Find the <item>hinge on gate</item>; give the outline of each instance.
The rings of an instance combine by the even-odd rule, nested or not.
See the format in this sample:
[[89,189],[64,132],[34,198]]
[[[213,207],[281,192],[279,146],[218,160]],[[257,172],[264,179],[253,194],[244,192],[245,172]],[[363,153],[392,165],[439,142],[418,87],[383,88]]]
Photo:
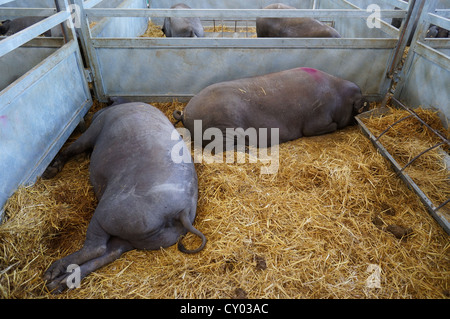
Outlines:
[[84,74],[85,78],[89,83],[93,82],[93,78],[92,73],[90,69],[84,69]]

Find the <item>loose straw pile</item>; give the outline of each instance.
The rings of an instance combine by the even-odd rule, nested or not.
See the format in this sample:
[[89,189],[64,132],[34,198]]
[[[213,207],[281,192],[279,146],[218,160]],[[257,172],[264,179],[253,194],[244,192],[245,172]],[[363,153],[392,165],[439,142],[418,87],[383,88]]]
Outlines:
[[[326,135],[300,139],[280,145],[280,158],[278,174],[260,175],[260,169],[265,163],[196,163],[199,180],[199,195],[197,217],[194,225],[206,235],[208,242],[204,250],[196,255],[182,254],[175,246],[155,251],[130,251],[114,262],[93,273],[83,280],[80,288],[55,296],[48,293],[42,280],[42,274],[51,262],[81,248],[91,215],[97,205],[88,178],[89,160],[83,157],[70,161],[59,176],[51,180],[40,180],[32,187],[20,188],[9,201],[6,207],[7,220],[0,228],[0,295],[4,298],[449,298],[450,287],[449,237],[430,216],[416,195],[398,178],[389,165],[356,126]],[[414,136],[415,146],[424,134],[414,123],[398,135]],[[175,109],[182,110],[184,103],[153,104],[170,116]],[[421,162],[417,178],[431,176],[428,171],[436,167]],[[184,239],[188,248],[198,245],[196,237],[190,234]],[[411,151],[402,143],[398,152]],[[400,236],[393,229],[405,230]],[[447,178],[444,192],[449,191]],[[369,122],[382,121],[375,118]]]

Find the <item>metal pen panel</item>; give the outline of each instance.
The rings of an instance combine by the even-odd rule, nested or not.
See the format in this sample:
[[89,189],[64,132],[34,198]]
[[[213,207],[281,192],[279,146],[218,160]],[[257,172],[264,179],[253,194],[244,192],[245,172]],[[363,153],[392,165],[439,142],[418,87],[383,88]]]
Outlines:
[[[165,16],[197,16],[203,19],[242,19],[253,20],[257,17],[292,17],[305,16],[318,18],[341,19],[343,24],[348,24],[350,20],[356,22],[357,26],[346,28],[358,30],[350,36],[345,33],[341,39],[271,39],[211,38],[212,34],[207,34],[205,38],[200,39],[152,38],[148,39],[126,38],[103,38],[99,32],[94,38],[91,34],[86,39],[96,85],[96,96],[103,102],[110,96],[122,95],[136,98],[165,97],[191,97],[206,86],[218,81],[224,81],[246,76],[252,76],[302,66],[315,67],[335,75],[344,77],[360,85],[366,95],[373,100],[381,99],[386,93],[390,83],[386,75],[396,47],[398,31],[388,28],[368,30],[366,19],[371,13],[355,7],[329,8],[319,6],[327,1],[316,1],[318,9],[278,10],[262,10],[261,4],[251,3],[239,4],[233,1],[206,8],[207,0],[202,6],[197,1],[191,10],[170,10],[170,2],[152,2],[151,9],[109,9],[97,8],[83,10],[86,17],[142,17],[161,18]],[[396,10],[382,11],[386,16],[404,17],[407,12]],[[307,8],[312,8],[313,1]],[[197,79],[192,81],[195,74]],[[84,32],[88,34],[86,27]]]
[[[21,185],[31,184],[45,169],[81,120],[93,103],[85,76],[85,72],[73,26],[67,26],[69,32],[65,32],[64,38],[35,38],[43,31],[61,23],[65,23],[70,17],[67,0],[58,0],[57,9],[61,11],[15,34],[0,41],[0,49],[1,61],[18,67],[19,71],[10,73],[2,83],[0,94],[0,169],[0,220],[4,217],[2,208],[9,196]],[[8,71],[7,66],[2,65],[2,71]]]
[[[91,32],[93,37],[135,37],[143,34],[148,26],[148,17],[109,17],[98,20],[98,23],[93,27]],[[126,0],[120,2],[116,8],[125,8],[142,9],[147,8],[146,0]],[[103,8],[99,9],[100,10],[106,10]]]
[[19,185],[31,183],[41,174],[62,146],[92,104],[89,91],[82,80],[84,76],[76,51],[77,47],[76,42],[72,41],[56,52],[0,93],[0,150],[0,168],[2,184],[0,186],[0,208],[4,205],[5,201]]
[[57,48],[47,47],[21,47],[1,57],[0,58],[0,74],[2,75],[0,78],[0,91],[5,88],[23,75],[39,63],[57,50]]
[[[291,39],[287,42],[280,39],[240,39],[193,39],[189,47],[186,40],[178,39],[179,45],[169,46],[165,39],[153,42],[137,39],[130,41],[117,39],[109,40],[98,39],[94,41],[105,92],[107,96],[123,96],[140,97],[148,99],[154,97],[169,97],[187,98],[191,97],[207,86],[213,83],[264,74],[299,67],[310,67],[317,68],[334,75],[352,81],[361,86],[365,95],[374,99],[382,98],[384,87],[384,74],[396,40],[391,41],[389,46],[381,47],[375,50],[365,48],[350,39],[332,39],[345,45],[331,47],[327,49],[323,39]],[[370,65],[363,70],[361,69],[370,60]]]
[[63,22],[70,17],[69,12],[65,11],[51,16],[33,25],[28,28],[6,38],[2,40],[2,44],[0,47],[0,56],[2,56],[24,44],[48,30]]
[[412,43],[396,89],[393,96],[410,107],[416,107],[435,108],[441,111],[444,125],[448,126],[447,118],[450,118],[450,92],[449,88],[450,80],[450,38],[434,39],[425,38],[426,33],[430,24],[432,23],[445,28],[449,28],[450,24],[449,19],[440,16],[434,13],[437,7],[450,6],[450,1],[443,2],[443,1],[432,0],[426,2],[424,9],[421,15],[416,34]]

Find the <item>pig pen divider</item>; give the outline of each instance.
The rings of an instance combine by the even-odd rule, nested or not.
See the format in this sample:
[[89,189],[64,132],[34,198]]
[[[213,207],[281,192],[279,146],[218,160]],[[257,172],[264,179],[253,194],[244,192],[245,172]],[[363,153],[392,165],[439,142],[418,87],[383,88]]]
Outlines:
[[[96,95],[99,100],[105,102],[109,97],[122,96],[131,100],[166,101],[175,98],[186,101],[210,84],[228,80],[265,74],[302,66],[318,68],[324,71],[354,82],[361,87],[365,96],[371,100],[379,100],[386,94],[391,81],[386,76],[398,44],[398,30],[384,23],[379,29],[367,29],[366,22],[371,13],[360,8],[327,9],[328,1],[321,1],[322,6],[318,9],[273,10],[263,9],[178,9],[82,8],[81,31],[92,68]],[[117,18],[130,17],[145,17],[155,21],[167,17],[199,17],[205,20],[235,21],[240,20],[253,20],[258,17],[301,17],[325,18],[332,23],[338,17],[342,23],[351,20],[362,28],[355,34],[343,34],[341,38],[230,38],[222,37],[182,38],[102,37],[92,33],[89,27],[89,19],[103,17]],[[406,18],[406,10],[382,10],[381,15],[385,18]],[[350,32],[351,27],[343,27],[343,32]],[[76,0],[77,5],[82,6],[82,1]],[[343,6],[347,2],[339,0]]]
[[[449,88],[450,78],[450,38],[430,38],[426,36],[431,24],[445,29],[450,30],[450,12],[448,8],[450,5],[450,0],[441,1],[431,0],[426,2],[418,20],[416,31],[413,38],[403,67],[399,77],[398,82],[392,95],[398,100],[411,108],[422,107],[433,107],[439,109],[443,115],[441,118],[445,127],[449,127],[447,121],[450,116],[450,92]],[[439,5],[446,6],[447,9],[439,9]]]
[[[55,0],[56,13],[51,9],[32,8],[28,9],[0,8],[0,16],[14,15],[19,16],[34,14],[48,17],[17,33],[7,37],[2,37],[0,44],[0,67],[2,71],[0,98],[0,177],[2,182],[0,186],[0,220],[4,218],[3,206],[19,185],[32,185],[49,164],[87,112],[93,103],[85,76],[84,67],[73,26],[67,27],[66,23],[71,17],[67,0]],[[64,37],[51,39],[41,38],[39,34],[58,26],[65,28]]]

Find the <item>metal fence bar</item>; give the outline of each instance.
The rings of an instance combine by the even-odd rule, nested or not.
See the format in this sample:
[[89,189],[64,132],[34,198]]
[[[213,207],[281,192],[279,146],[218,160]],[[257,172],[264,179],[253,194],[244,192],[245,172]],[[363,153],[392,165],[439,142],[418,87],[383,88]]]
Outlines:
[[389,128],[387,128],[381,133],[380,134],[375,140],[377,141],[386,133],[394,126],[399,123],[403,121],[414,116],[410,114],[410,115],[404,117],[398,120],[392,124],[387,127]]
[[[59,48],[64,45],[64,41],[65,40],[60,37],[37,37],[23,45],[21,46],[24,47],[36,47],[55,48]],[[8,38],[5,36],[0,36],[0,40]]]
[[450,9],[437,9],[436,8],[435,13],[442,17],[450,17]]
[[356,48],[364,49],[368,48],[385,49],[393,49],[398,40],[394,39],[337,38],[243,38],[239,39],[227,38],[91,38],[93,46],[101,48],[146,48],[150,49],[163,48],[182,48],[186,49],[193,48],[256,48],[272,48],[276,47],[285,48],[303,48],[307,49],[320,48],[330,48],[343,49]]
[[408,167],[415,161],[423,155],[428,152],[446,143],[444,142],[440,142],[429,148],[423,151],[416,156],[412,159],[403,167],[402,167],[401,171],[403,171]]
[[85,9],[87,9],[91,8],[95,6],[104,0],[85,0],[83,5]]
[[71,17],[68,11],[62,11],[47,18],[21,31],[2,40],[2,44],[0,47],[0,57],[10,52],[31,40],[50,29],[62,23],[67,19]]
[[410,113],[412,115],[418,120],[431,131],[445,143],[450,146],[450,141],[444,136],[441,133],[434,129],[427,123],[415,112],[409,108],[407,107],[397,99],[394,97],[392,97],[393,100],[404,109]]
[[[366,18],[370,17],[372,13],[365,10],[353,9],[355,10],[343,9],[293,9],[289,10],[281,9],[136,9],[124,8],[120,9],[112,8],[93,8],[84,10],[88,17],[148,17],[152,18],[159,17],[171,17],[226,18],[249,19],[261,17],[274,17],[278,18],[283,17],[300,17],[323,18],[341,17]],[[381,18],[405,18],[407,11],[399,10],[380,10]]]
[[424,40],[423,42],[419,42],[415,43],[415,45],[413,49],[410,48],[410,52],[412,51],[427,59],[427,60],[439,65],[443,69],[450,70],[450,56],[436,49],[429,46],[428,44],[437,43],[441,43],[437,41],[442,41],[442,47],[446,48],[450,48],[450,42],[448,39],[438,40],[434,42],[435,39],[431,39],[429,40]]
[[450,18],[448,18],[434,14],[435,13],[428,13],[427,17],[427,21],[432,24],[439,26],[448,30],[450,29]]
[[434,49],[450,49],[450,40],[449,42],[448,38],[425,38],[424,41],[426,44]]
[[450,202],[450,198],[447,199],[447,200],[442,203],[442,204],[435,208],[435,211],[438,211],[439,210]]
[[407,10],[409,3],[404,1],[398,0],[382,0],[382,2],[383,2],[390,5],[394,5],[399,8]]
[[52,15],[56,13],[58,11],[54,8],[26,8],[4,7],[0,7],[0,15],[2,18],[7,17],[12,17],[33,16],[38,16],[47,17]]

